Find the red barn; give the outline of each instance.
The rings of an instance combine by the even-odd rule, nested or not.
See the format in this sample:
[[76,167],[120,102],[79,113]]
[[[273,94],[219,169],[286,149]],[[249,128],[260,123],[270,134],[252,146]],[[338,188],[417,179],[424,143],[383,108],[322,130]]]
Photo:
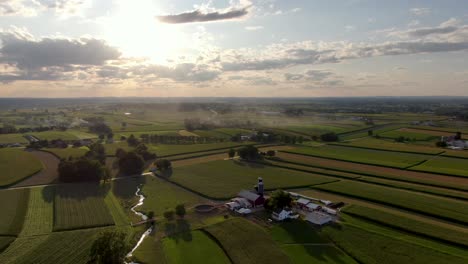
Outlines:
[[241,190],[243,191],[239,192],[238,197],[244,198],[248,200],[254,208],[259,206],[263,206],[264,202],[265,204],[265,199],[263,196],[253,192],[245,190]]

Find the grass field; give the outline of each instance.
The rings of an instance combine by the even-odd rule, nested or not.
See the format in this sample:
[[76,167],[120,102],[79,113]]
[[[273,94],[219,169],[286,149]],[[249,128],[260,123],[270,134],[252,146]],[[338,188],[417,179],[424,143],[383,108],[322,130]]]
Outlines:
[[106,204],[108,209],[111,214],[114,221],[115,225],[120,226],[125,226],[127,225],[131,222],[128,218],[126,213],[122,207],[118,199],[117,199],[112,191],[108,191],[105,196],[104,201]]
[[361,139],[339,143],[340,145],[367,148],[375,149],[396,151],[407,152],[413,152],[425,154],[437,154],[445,150],[443,149],[432,147],[428,147],[411,144],[405,143],[401,143],[393,141],[381,139],[377,139],[372,137],[367,137]]
[[329,237],[350,255],[356,259],[361,263],[380,263],[384,264],[405,263],[423,264],[428,263],[465,263],[466,259],[446,254],[421,245],[415,244],[398,238],[398,236],[389,236],[371,231],[367,229],[357,227],[353,225],[343,225],[339,227],[333,226],[326,227],[324,231]]
[[40,171],[43,167],[42,163],[32,154],[22,149],[4,148],[0,150],[0,186],[6,185],[14,183],[34,174],[35,173]]
[[284,161],[293,162],[316,167],[347,172],[357,173],[366,176],[416,183],[450,188],[458,190],[468,191],[468,180],[460,177],[455,177],[445,176],[421,172],[402,170],[394,168],[383,167],[372,165],[357,164],[355,163],[310,156],[293,154],[284,152],[280,152],[276,155]]
[[0,144],[15,143],[24,143],[24,144],[28,143],[28,140],[25,139],[22,134],[0,134]]
[[61,148],[45,148],[41,150],[45,151],[50,152],[54,154],[60,158],[66,159],[70,157],[76,158],[84,156],[89,149],[88,147],[84,147],[73,148],[75,147]]
[[338,146],[334,145],[325,145],[327,146],[315,147],[304,147],[286,151],[288,152],[329,158],[354,162],[379,165],[401,168],[404,168],[418,163],[431,157],[432,156],[404,153],[398,153],[376,150],[372,150]]
[[220,247],[209,237],[201,231],[194,231],[190,233],[190,241],[182,240],[176,240],[170,237],[162,239],[163,249],[168,263],[172,264],[183,263],[198,263],[202,264],[207,263],[217,264],[226,263],[231,263]]
[[24,225],[20,235],[23,236],[41,235],[46,234],[52,232],[54,219],[54,208],[53,204],[55,188],[53,187],[42,187],[38,188],[31,188],[29,195],[29,201],[24,222]]
[[439,241],[446,242],[464,247],[468,247],[468,230],[465,234],[458,231],[419,221],[379,210],[374,209],[361,206],[354,205],[345,208],[343,211],[348,214],[352,215],[354,217],[362,218],[379,224],[400,230]]
[[217,239],[229,256],[233,263],[239,264],[258,263],[288,263],[289,259],[277,244],[273,240],[265,230],[259,226],[241,218],[235,218],[207,227],[205,230]]
[[468,170],[467,163],[468,165],[468,160],[446,157],[436,157],[429,160],[417,166],[410,168],[413,170],[418,170],[422,171],[440,173],[468,177]]
[[0,223],[0,235],[6,236],[11,235],[17,235],[21,230],[23,226],[23,222],[25,217],[28,205],[29,193],[29,189],[20,189],[16,190],[0,190],[0,210],[1,214]]
[[210,197],[223,199],[233,197],[242,189],[251,189],[253,185],[257,183],[257,177],[263,177],[266,189],[271,189],[293,187],[306,186],[328,182],[337,181],[335,179],[315,174],[302,172],[267,166],[260,164],[228,160],[221,160],[175,168],[173,169],[173,173],[170,180]]
[[114,223],[112,216],[109,212],[104,200],[105,195],[102,188],[98,185],[90,184],[75,184],[71,185],[63,185],[57,186],[54,207],[54,231],[61,230],[66,230],[113,225]]
[[341,181],[339,182],[316,186],[312,187],[321,190],[331,192],[366,200],[407,210],[419,213],[441,219],[464,224],[468,223],[468,207],[466,202],[459,201],[421,194],[385,187],[350,181]]
[[194,144],[169,145],[157,144],[159,145],[148,145],[150,151],[155,152],[159,156],[167,156],[180,154],[192,152],[198,152],[211,150],[222,149],[227,149],[241,145],[251,144],[253,143],[248,143],[226,142],[218,143]]

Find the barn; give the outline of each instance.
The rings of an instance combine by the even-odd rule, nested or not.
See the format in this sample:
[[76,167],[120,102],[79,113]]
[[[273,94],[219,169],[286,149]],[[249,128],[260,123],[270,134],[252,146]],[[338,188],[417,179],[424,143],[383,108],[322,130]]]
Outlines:
[[245,190],[243,190],[239,192],[238,197],[243,198],[245,198],[251,205],[251,206],[255,208],[256,207],[263,206],[265,199],[263,196],[258,194],[251,191]]

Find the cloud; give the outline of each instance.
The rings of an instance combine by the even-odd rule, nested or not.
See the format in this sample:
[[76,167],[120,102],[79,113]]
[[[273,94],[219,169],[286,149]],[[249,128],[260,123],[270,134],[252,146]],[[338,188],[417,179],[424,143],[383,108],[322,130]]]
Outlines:
[[396,37],[404,39],[413,38],[417,38],[431,41],[448,42],[461,42],[468,41],[468,25],[460,25],[459,21],[453,18],[448,20],[435,27],[425,27],[415,28],[407,30],[396,30],[394,29],[386,32],[387,36],[392,37]]
[[246,26],[245,29],[249,31],[255,31],[260,30],[264,28],[263,26]]
[[346,32],[351,32],[356,30],[356,27],[352,25],[346,25],[345,28]]
[[413,15],[418,16],[422,16],[429,15],[431,13],[431,9],[429,8],[412,8],[408,11]]
[[245,16],[249,13],[249,9],[251,5],[250,1],[243,3],[239,6],[232,5],[228,8],[223,10],[217,10],[206,6],[202,6],[195,10],[173,15],[169,15],[157,16],[157,19],[161,22],[171,24],[191,23],[200,22],[220,21],[241,18]]
[[55,14],[62,15],[73,15],[79,13],[82,7],[90,5],[90,0],[0,0],[0,16],[21,16],[26,17],[31,16],[35,16],[42,12],[53,10]]

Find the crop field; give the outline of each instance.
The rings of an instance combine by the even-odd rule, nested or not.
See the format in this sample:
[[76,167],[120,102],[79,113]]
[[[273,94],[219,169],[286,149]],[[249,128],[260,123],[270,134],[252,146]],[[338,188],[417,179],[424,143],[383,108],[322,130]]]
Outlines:
[[402,182],[371,177],[362,177],[357,180],[365,182],[388,186],[408,190],[443,196],[451,198],[459,199],[468,201],[468,194],[467,192],[452,190],[449,189],[430,186],[425,186],[421,185]]
[[190,239],[189,241],[182,239],[176,240],[169,237],[162,240],[164,252],[168,263],[201,263],[199,264],[208,263],[218,264],[225,263],[231,263],[220,247],[209,237],[201,231],[194,231],[190,233]]
[[193,133],[200,137],[204,137],[221,138],[230,138],[231,136],[222,132],[215,130],[197,130],[193,131]]
[[140,138],[142,134],[143,135],[156,135],[175,136],[180,136],[178,130],[165,130],[167,131],[161,130],[163,131],[144,131],[124,132],[119,132],[113,137],[116,139],[120,139],[121,136],[130,137],[128,136],[133,135],[137,138]]
[[355,217],[361,218],[386,226],[432,239],[465,247],[468,247],[468,231],[464,234],[459,230],[457,231],[439,226],[419,221],[379,210],[356,205],[347,207],[343,210],[345,213]]
[[336,193],[369,201],[391,206],[434,217],[458,223],[468,224],[468,207],[466,202],[432,196],[385,187],[350,181],[341,181],[339,182],[316,186],[312,187],[321,190]]
[[436,137],[447,136],[445,137],[450,136],[455,134],[455,132],[445,131],[437,130],[437,128],[434,128],[434,130],[425,129],[411,128],[400,128],[399,131],[415,133],[424,134]]
[[468,160],[446,157],[436,157],[429,160],[417,166],[410,168],[413,170],[418,170],[422,171],[439,173],[446,174],[468,177],[468,167],[467,169]]
[[[260,263],[287,263],[289,262],[288,258],[279,246],[278,247],[268,233],[259,226],[241,218],[235,218],[205,228],[205,230],[218,240],[229,256],[232,261],[237,264]],[[254,243],[250,243],[250,241],[255,241]]]
[[5,264],[9,264],[18,263],[18,260],[22,258],[23,256],[31,251],[45,241],[46,241],[49,235],[40,235],[36,236],[24,237],[19,237],[14,240],[7,249],[4,250],[0,255],[0,263]]
[[438,136],[435,136],[430,134],[424,133],[424,129],[417,132],[414,130],[403,128],[405,129],[402,129],[394,130],[378,134],[380,137],[389,138],[395,139],[400,137],[404,137],[405,139],[409,139],[415,141],[426,141],[438,138]]
[[97,136],[95,135],[79,131],[45,131],[43,132],[38,132],[26,133],[26,134],[35,136],[41,140],[53,140],[58,139],[67,140],[71,140],[88,139],[97,138]]
[[347,140],[359,138],[368,137],[368,130],[372,130],[373,131],[373,135],[377,135],[381,133],[398,129],[403,127],[405,125],[401,124],[382,124],[374,127],[371,127],[362,129],[358,129],[355,131],[351,131],[342,133],[339,135],[339,139],[342,140]]
[[431,157],[426,155],[405,153],[397,153],[385,151],[362,149],[349,147],[345,147],[333,145],[325,145],[327,146],[315,147],[307,147],[297,148],[286,152],[289,152],[308,155],[354,162],[369,164],[380,165],[400,168],[404,168],[418,163]]
[[0,255],[1,253],[1,252],[9,246],[15,239],[15,237],[11,236],[0,236]]
[[218,128],[214,130],[216,131],[231,136],[233,136],[239,134],[248,134],[252,133],[252,131],[247,129],[235,128]]
[[307,165],[323,168],[355,173],[359,173],[363,175],[410,182],[414,183],[427,184],[442,187],[452,188],[454,189],[468,191],[468,180],[460,177],[453,177],[414,171],[402,170],[394,168],[382,167],[371,165],[358,164],[350,162],[340,161],[323,158],[293,154],[284,152],[278,152],[277,156],[286,161],[295,162]]
[[23,222],[25,217],[28,205],[29,193],[29,189],[19,189],[15,190],[0,190],[0,210],[1,214],[0,229],[0,235],[8,236],[9,235],[17,235],[21,230],[23,226]]
[[40,171],[43,167],[42,163],[32,154],[22,149],[10,148],[4,148],[0,150],[0,186],[4,185],[8,185],[19,181]]
[[320,175],[267,166],[260,164],[243,162],[228,160],[222,160],[186,166],[173,169],[173,173],[170,180],[190,189],[212,198],[229,198],[234,196],[242,189],[251,189],[256,182],[258,177],[263,177],[266,184],[264,188],[270,189],[307,186],[336,181],[336,179]]
[[129,224],[130,222],[128,218],[126,213],[121,206],[118,200],[115,196],[112,191],[108,191],[105,196],[104,201],[106,204],[108,209],[111,214],[113,219],[116,226],[124,226]]
[[11,143],[20,143],[24,144],[28,143],[28,139],[27,141],[23,136],[23,134],[0,134],[0,144]]
[[28,206],[25,217],[23,228],[21,232],[21,236],[43,235],[52,232],[54,220],[54,208],[53,204],[55,187],[41,187],[39,188],[31,188],[29,191],[29,199]]
[[90,148],[82,146],[84,147],[80,147],[76,148],[75,147],[61,148],[46,148],[41,150],[45,151],[50,152],[54,154],[60,158],[66,159],[70,157],[76,158],[84,156],[89,150],[89,149]]
[[464,150],[451,150],[445,149],[445,151],[442,155],[441,153],[442,156],[455,157],[464,158],[468,159],[468,151]]
[[157,144],[159,145],[147,145],[151,152],[155,152],[159,156],[168,156],[187,153],[194,152],[199,152],[213,150],[224,149],[228,149],[232,147],[236,147],[242,145],[247,145],[252,143],[225,142],[224,142],[220,143],[194,144],[169,145]]
[[104,194],[103,190],[99,185],[87,184],[74,184],[72,185],[63,185],[57,186],[54,206],[54,231],[61,230],[68,230],[89,227],[95,227],[113,225],[114,223],[113,219],[104,201]]
[[445,150],[439,148],[416,145],[412,144],[395,142],[390,140],[378,139],[371,137],[367,137],[361,139],[339,143],[340,145],[367,148],[375,149],[396,151],[405,152],[419,153],[424,154],[437,154],[442,152]]
[[153,211],[157,217],[161,217],[165,210],[173,210],[177,204],[183,203],[187,208],[189,208],[196,204],[204,201],[204,199],[196,195],[170,183],[169,183],[162,179],[150,176],[145,176],[146,179],[144,184],[142,190],[146,197],[144,204],[140,207],[138,209],[146,212]]
[[136,258],[136,262],[150,264],[169,264],[164,253],[161,238],[157,238],[153,235],[149,235],[141,244],[134,253],[132,257]]
[[338,228],[331,226],[325,228],[324,233],[328,235],[331,239],[349,254],[362,263],[382,263],[386,264],[401,263],[413,263],[417,264],[434,263],[465,263],[466,259],[448,254],[420,245],[406,241],[395,236],[389,236],[371,231],[367,229],[345,224]]

